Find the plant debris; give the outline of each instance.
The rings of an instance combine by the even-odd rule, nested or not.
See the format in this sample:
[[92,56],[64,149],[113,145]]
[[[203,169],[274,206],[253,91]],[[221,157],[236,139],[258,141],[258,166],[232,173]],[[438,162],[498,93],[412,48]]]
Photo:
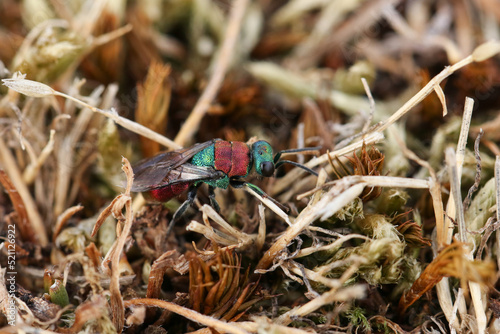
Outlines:
[[[469,3],[383,0],[369,1],[164,1],[108,2],[30,0],[0,2],[0,275],[1,333],[41,332],[65,333],[500,333],[499,271],[500,265],[500,99],[498,79],[500,71],[500,13],[494,0]],[[272,161],[273,173],[253,172],[226,189],[214,180],[226,175],[219,166],[228,162],[242,171],[253,162],[217,156],[201,181],[185,182],[181,173],[201,173],[189,154],[191,146],[217,138],[249,145],[266,140],[275,153],[285,151],[287,166]],[[177,191],[201,185],[191,207],[185,208],[186,191],[163,203],[146,202],[135,182],[133,164],[162,152],[183,149],[173,155],[182,162],[171,170],[160,159],[138,173],[138,183],[149,181],[147,173],[159,175],[146,189]],[[173,214],[181,207],[183,214],[173,226]],[[216,190],[202,184],[212,180]]]

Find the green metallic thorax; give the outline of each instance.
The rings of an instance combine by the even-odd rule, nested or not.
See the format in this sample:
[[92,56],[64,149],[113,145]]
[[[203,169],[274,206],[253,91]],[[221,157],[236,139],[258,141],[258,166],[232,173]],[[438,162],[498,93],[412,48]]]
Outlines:
[[[216,144],[210,146],[195,154],[192,159],[191,162],[193,165],[203,167],[211,167],[217,169],[216,156]],[[230,183],[230,179],[229,175],[225,175],[224,177],[216,180],[212,180],[200,181],[205,183],[211,186],[220,188],[227,189]],[[246,177],[249,173],[253,165],[248,163],[246,175],[240,177]],[[232,163],[237,163],[237,161],[233,161]]]

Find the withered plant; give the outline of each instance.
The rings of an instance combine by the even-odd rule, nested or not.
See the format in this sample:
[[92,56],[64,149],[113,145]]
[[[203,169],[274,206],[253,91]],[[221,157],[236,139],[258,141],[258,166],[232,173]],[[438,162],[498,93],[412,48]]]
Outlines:
[[[496,1],[302,1],[209,1],[99,1],[0,0],[0,183],[0,331],[7,333],[233,333],[441,333],[476,334],[499,333],[500,176],[499,55],[500,13]],[[289,159],[309,167],[311,174],[289,165],[268,178],[246,176],[266,193],[258,193],[250,186],[214,190],[220,211],[210,205],[214,195],[201,181],[197,198],[168,235],[167,229],[186,193],[164,204],[146,202],[134,189],[133,163],[161,152],[182,149],[216,138],[247,143],[266,139],[276,152],[292,148],[320,147],[313,155],[297,154]],[[163,181],[172,171],[159,163],[151,168]],[[187,158],[178,168],[189,167]]]

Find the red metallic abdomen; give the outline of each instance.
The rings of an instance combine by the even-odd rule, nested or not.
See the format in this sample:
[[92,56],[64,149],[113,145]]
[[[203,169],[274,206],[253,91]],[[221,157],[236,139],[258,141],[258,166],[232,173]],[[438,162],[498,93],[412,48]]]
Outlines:
[[250,149],[244,142],[232,142],[220,140],[215,142],[214,158],[214,165],[215,169],[223,171],[228,177],[239,176],[246,176],[251,166]]
[[143,194],[146,200],[151,201],[166,202],[175,197],[176,197],[184,192],[188,189],[191,182],[182,182],[180,183],[176,183],[152,190]]

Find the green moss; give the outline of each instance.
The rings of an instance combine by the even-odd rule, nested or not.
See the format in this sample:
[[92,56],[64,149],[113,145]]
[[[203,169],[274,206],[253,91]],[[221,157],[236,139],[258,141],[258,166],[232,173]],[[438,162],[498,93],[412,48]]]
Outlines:
[[62,307],[64,307],[69,304],[69,297],[64,285],[63,284],[61,280],[57,279],[55,281],[49,289],[49,294],[51,298],[51,302],[58,305]]
[[346,317],[349,319],[349,323],[354,326],[359,327],[367,331],[371,331],[371,327],[363,309],[359,307],[353,307],[345,313]]

